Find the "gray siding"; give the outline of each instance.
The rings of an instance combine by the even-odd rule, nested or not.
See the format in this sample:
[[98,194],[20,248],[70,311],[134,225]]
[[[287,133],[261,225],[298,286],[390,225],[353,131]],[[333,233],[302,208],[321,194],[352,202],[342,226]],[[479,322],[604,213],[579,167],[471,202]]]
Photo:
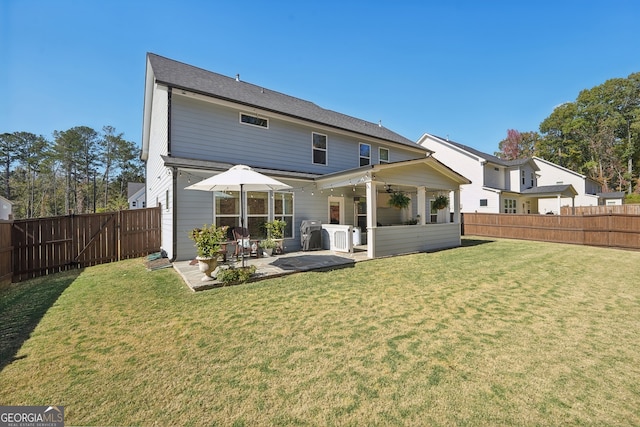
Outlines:
[[399,248],[404,253],[420,252],[438,249],[455,247],[460,246],[461,242],[460,233],[460,224],[452,223],[446,224],[433,224],[422,226],[415,225],[391,227],[380,227],[369,231],[375,233],[375,244],[374,253],[376,257],[395,255],[400,253]]
[[[359,167],[359,142],[370,143],[373,163],[378,163],[378,147],[390,148],[390,161],[407,160],[424,156],[424,154],[400,147],[377,144],[356,137],[352,137],[311,125],[306,126],[266,116],[269,120],[269,129],[239,123],[239,112],[252,114],[252,111],[231,108],[174,94],[172,101],[172,141],[171,156],[235,163],[243,163],[251,166],[325,174]],[[312,131],[328,136],[327,165],[316,165],[312,163]]]
[[[176,255],[177,260],[187,260],[192,259],[197,255],[192,241],[189,237],[189,232],[194,228],[200,227],[205,224],[210,224],[214,221],[213,208],[213,196],[211,192],[184,189],[191,184],[188,181],[190,175],[186,173],[181,175],[178,172],[178,207],[176,231],[177,246]],[[292,186],[294,194],[294,211],[293,238],[284,239],[285,251],[296,251],[301,249],[299,232],[301,221],[309,219],[318,219],[326,222],[327,212],[327,195],[312,191],[308,189],[303,191],[304,182],[291,180],[281,179],[281,181]]]

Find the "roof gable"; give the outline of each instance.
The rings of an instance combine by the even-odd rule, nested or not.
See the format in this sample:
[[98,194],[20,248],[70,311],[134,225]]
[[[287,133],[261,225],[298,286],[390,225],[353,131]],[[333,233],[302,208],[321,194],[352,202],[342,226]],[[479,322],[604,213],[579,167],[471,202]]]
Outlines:
[[157,82],[163,84],[243,105],[255,107],[311,122],[353,132],[404,145],[427,152],[428,150],[408,139],[378,124],[372,123],[330,110],[324,109],[313,103],[262,87],[160,56],[149,52],[147,58]]
[[482,152],[476,149],[451,140],[428,134],[432,139],[439,140],[439,142],[449,144],[459,149],[467,152],[478,158],[494,164],[508,168],[519,167],[530,163],[534,170],[539,170],[538,166],[534,163],[533,158],[526,158],[510,160],[505,160],[498,157],[497,156]]

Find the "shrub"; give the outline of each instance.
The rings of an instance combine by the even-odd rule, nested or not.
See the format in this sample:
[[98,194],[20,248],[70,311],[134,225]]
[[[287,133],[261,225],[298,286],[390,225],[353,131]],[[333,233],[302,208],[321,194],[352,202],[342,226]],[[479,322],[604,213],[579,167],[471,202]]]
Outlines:
[[220,269],[217,274],[217,279],[225,284],[238,283],[243,283],[247,281],[256,271],[256,266],[250,266],[237,268],[235,267],[230,267],[226,269]]

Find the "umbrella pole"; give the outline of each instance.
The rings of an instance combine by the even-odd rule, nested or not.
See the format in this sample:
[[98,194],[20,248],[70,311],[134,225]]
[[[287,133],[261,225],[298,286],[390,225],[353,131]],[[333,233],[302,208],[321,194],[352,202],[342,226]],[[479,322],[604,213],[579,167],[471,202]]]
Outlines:
[[[244,222],[245,224],[244,217],[244,202],[243,189],[243,185],[241,182],[240,187],[240,218],[241,230],[242,234],[244,234]],[[240,242],[241,247],[242,267],[243,268],[245,267],[245,263],[244,244],[244,235],[243,235]]]

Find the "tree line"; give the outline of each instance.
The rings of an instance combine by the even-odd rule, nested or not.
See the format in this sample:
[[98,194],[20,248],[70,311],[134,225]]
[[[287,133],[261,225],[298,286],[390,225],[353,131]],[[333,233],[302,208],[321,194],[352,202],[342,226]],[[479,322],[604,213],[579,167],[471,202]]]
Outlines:
[[507,160],[537,156],[592,178],[601,184],[604,191],[624,191],[630,194],[640,192],[640,73],[634,73],[625,78],[613,78],[591,89],[582,90],[575,101],[565,103],[555,108],[551,114],[539,124],[539,132],[533,131],[522,132],[511,129],[507,131],[507,138],[501,141],[496,156]]
[[13,216],[18,219],[64,215],[71,213],[83,213],[127,209],[127,182],[143,182],[144,170],[136,144],[127,140],[111,126],[104,126],[100,132],[85,126],[78,126],[62,131],[53,131],[53,140],[25,131],[0,134],[0,195],[13,202]]

